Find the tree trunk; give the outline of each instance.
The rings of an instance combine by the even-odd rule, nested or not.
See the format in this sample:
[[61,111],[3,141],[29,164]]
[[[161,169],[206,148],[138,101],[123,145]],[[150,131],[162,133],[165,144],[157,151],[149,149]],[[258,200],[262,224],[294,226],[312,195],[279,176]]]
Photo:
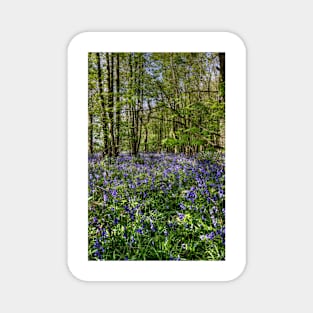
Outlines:
[[219,55],[220,71],[220,81],[223,83],[225,83],[225,53],[220,53],[217,55]]
[[[113,91],[114,93],[113,84],[113,65],[114,67],[113,61],[113,57],[111,53],[111,59],[110,61],[110,57],[109,53],[106,53],[107,65],[107,75],[108,95],[108,105],[109,113],[108,111],[109,117],[109,130],[111,138],[111,143],[110,147],[109,156],[115,155],[115,147],[114,128],[114,104]],[[110,64],[111,61],[111,65]]]
[[121,116],[121,112],[120,93],[120,62],[119,53],[117,53],[116,58],[116,63],[117,61],[116,68],[116,148],[115,153],[116,151],[116,156],[119,155],[120,149],[120,132]]
[[89,151],[91,155],[94,153],[93,148],[93,114],[89,112],[89,141],[88,139],[89,147]]
[[97,53],[97,57],[98,75],[98,84],[100,100],[102,108],[102,119],[103,139],[103,145],[104,147],[103,154],[106,155],[108,154],[108,141],[107,128],[107,124],[106,109],[104,97],[103,93],[104,91],[102,78],[101,69],[101,58],[100,53]]

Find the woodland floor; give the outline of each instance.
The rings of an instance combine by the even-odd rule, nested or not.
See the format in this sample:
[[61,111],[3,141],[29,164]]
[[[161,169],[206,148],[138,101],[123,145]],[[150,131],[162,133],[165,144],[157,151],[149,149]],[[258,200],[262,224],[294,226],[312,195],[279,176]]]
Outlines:
[[213,154],[205,153],[190,157],[184,155],[147,153],[134,157],[125,154],[118,157],[104,160],[99,154],[89,158],[89,184],[88,213],[89,218],[88,235],[89,247],[88,256],[89,260],[225,260],[225,184],[224,157]]

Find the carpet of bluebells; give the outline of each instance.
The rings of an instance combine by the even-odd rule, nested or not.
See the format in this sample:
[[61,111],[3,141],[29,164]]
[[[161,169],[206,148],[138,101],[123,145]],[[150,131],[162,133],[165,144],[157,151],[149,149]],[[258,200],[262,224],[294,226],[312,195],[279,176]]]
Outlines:
[[133,157],[125,154],[113,159],[104,159],[99,155],[89,156],[88,241],[88,260],[225,260],[225,171],[223,155],[203,154],[190,157],[172,154],[156,154],[148,153]]

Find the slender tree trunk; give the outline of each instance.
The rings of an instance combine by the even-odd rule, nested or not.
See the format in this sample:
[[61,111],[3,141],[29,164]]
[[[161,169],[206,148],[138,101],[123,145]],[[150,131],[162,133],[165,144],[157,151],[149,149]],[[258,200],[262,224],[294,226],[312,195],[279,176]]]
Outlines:
[[219,88],[220,91],[219,102],[224,102],[225,100],[225,53],[219,53],[218,55],[219,59],[220,71]]
[[219,53],[218,56],[219,56],[220,70],[220,80],[223,84],[225,81],[225,53]]
[[[221,83],[220,90],[221,93],[220,102],[225,102],[225,53],[219,53],[220,71],[220,85]],[[225,147],[225,118],[222,118],[219,123],[220,137],[218,141],[218,145],[222,147]]]
[[135,133],[136,133],[135,126],[136,128],[135,121],[135,114],[136,110],[135,106],[137,101],[133,99],[133,95],[136,94],[136,79],[134,82],[134,77],[136,74],[136,65],[134,69],[133,68],[133,63],[134,55],[131,53],[129,56],[129,60],[130,76],[129,83],[131,94],[129,102],[130,102],[129,110],[130,128],[130,150],[132,155],[136,155],[136,148]]
[[89,147],[89,151],[91,155],[94,153],[93,144],[93,115],[94,114],[90,113],[90,108],[89,110],[89,141],[88,139]]
[[110,147],[109,156],[115,155],[115,149],[114,128],[114,106],[113,91],[114,93],[113,84],[113,57],[111,53],[111,61],[109,53],[106,53],[107,65],[107,70],[108,74],[107,75],[108,95],[108,105],[109,113],[108,111],[109,117],[109,130],[111,138],[111,143]]
[[145,126],[145,132],[144,147],[144,151],[147,152],[148,152],[148,128],[146,124]]
[[102,119],[103,139],[103,145],[104,147],[103,154],[106,155],[108,154],[108,143],[107,128],[107,124],[106,109],[104,97],[103,93],[104,91],[102,78],[101,69],[101,58],[100,53],[97,53],[97,57],[98,75],[98,84],[100,100],[102,108]]
[[120,93],[120,60],[119,53],[117,53],[116,58],[116,63],[117,61],[116,68],[116,156],[119,154],[120,150],[120,132],[121,116],[121,112]]

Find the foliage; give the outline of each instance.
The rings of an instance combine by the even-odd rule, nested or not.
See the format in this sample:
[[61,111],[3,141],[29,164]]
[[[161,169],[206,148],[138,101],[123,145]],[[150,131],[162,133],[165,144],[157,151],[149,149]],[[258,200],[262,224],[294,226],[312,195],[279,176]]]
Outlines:
[[225,260],[225,184],[224,157],[215,153],[204,153],[188,158],[183,155],[146,153],[140,155],[136,158],[126,154],[112,159],[103,159],[98,153],[89,158],[89,243],[88,254],[89,260]]
[[219,70],[220,61],[218,53],[89,53],[88,57],[89,71],[89,153],[101,151],[109,155],[117,155],[123,151],[129,151],[136,156],[140,151],[149,152],[170,152],[190,154],[215,149],[224,149],[225,96],[225,83],[221,77]]
[[93,52],[88,54],[88,114],[89,118],[88,137],[89,165],[88,236],[88,260],[225,260],[225,174],[224,170],[225,126],[225,53],[123,53]]

